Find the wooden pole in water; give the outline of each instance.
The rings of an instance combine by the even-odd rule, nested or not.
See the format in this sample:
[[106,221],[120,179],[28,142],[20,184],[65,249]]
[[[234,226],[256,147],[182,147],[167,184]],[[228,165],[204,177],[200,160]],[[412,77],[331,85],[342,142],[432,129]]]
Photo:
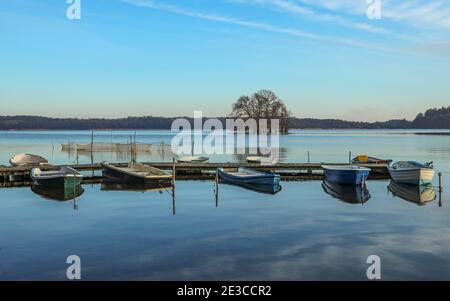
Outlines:
[[132,141],[132,137],[130,134],[129,140],[130,138],[129,142],[130,140],[130,162],[133,162],[133,150]]
[[172,192],[172,201],[173,211],[173,215],[176,215],[176,208],[175,193],[175,189],[173,185]]
[[175,189],[176,171],[176,167],[175,158],[173,158],[172,167],[172,192],[173,210],[173,215],[177,214],[176,213],[175,200]]
[[215,193],[216,207],[218,207],[218,203],[219,187],[219,175],[218,171],[216,171],[215,184]]
[[92,131],[91,136],[91,163],[92,165],[94,160],[93,157],[93,153],[94,137],[94,131]]
[[137,160],[137,153],[136,138],[136,130],[134,133],[134,162],[138,161]]
[[[309,165],[310,163],[310,153],[311,152],[307,151],[308,163]],[[308,173],[311,174],[312,172],[312,170],[310,169],[308,169]]]
[[442,185],[442,173],[440,172],[438,173],[439,183],[439,193],[442,193],[443,190]]
[[176,167],[175,158],[173,158],[172,167],[172,183],[173,187],[175,186],[176,174]]

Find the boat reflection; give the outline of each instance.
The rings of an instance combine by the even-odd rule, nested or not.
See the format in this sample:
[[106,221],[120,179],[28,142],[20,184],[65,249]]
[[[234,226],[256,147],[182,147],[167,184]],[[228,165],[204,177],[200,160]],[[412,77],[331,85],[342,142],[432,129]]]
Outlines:
[[166,192],[171,195],[172,199],[172,214],[175,215],[176,213],[175,188],[170,182],[150,183],[144,184],[146,183],[117,183],[103,182],[101,186],[101,191],[117,191],[140,192],[142,193],[147,192],[158,192],[162,194]]
[[432,185],[415,185],[401,184],[391,180],[387,189],[391,192],[393,196],[398,197],[404,200],[414,203],[418,205],[424,205],[435,200],[436,198],[436,193]]
[[162,193],[166,190],[172,188],[171,182],[167,183],[163,182],[159,183],[150,183],[146,184],[142,183],[118,183],[106,182],[104,181],[101,186],[101,191],[123,191],[146,192],[157,191]]
[[33,192],[46,199],[57,201],[66,201],[73,200],[80,196],[85,192],[81,185],[73,187],[60,187],[48,188],[37,185],[31,185],[31,189]]
[[263,185],[241,184],[237,185],[225,183],[221,183],[220,185],[225,185],[236,186],[249,190],[260,193],[274,195],[281,191],[282,190],[282,186],[278,184],[279,185],[272,185],[274,186],[268,185]]
[[325,192],[333,197],[342,201],[346,203],[353,204],[363,204],[367,202],[371,197],[366,185],[362,186],[346,185],[341,184],[324,180],[322,184],[322,187]]

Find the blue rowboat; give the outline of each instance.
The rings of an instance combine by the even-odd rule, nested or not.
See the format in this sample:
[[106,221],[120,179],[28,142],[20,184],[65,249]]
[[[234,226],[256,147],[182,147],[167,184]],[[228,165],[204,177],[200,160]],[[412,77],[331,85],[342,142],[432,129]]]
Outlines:
[[279,191],[280,185],[280,175],[271,173],[266,173],[246,168],[239,167],[237,171],[226,171],[222,168],[218,169],[219,180],[224,183],[232,184],[241,186],[246,187],[259,187],[264,189],[269,188],[275,191]]
[[348,185],[363,185],[367,179],[371,170],[368,168],[352,165],[333,166],[329,165],[323,165],[322,167],[324,170],[324,176],[327,181],[337,183]]

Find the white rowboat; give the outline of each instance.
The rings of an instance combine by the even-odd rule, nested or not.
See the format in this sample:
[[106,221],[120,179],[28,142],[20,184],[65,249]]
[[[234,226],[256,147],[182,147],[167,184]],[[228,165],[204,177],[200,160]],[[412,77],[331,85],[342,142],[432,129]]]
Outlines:
[[196,156],[193,156],[189,157],[182,157],[177,160],[178,162],[183,163],[201,163],[209,161],[209,158],[207,157]]
[[31,154],[18,154],[14,156],[9,161],[12,166],[36,166],[47,165],[48,161],[44,158],[40,156]]
[[395,182],[403,184],[418,185],[423,185],[430,184],[434,178],[435,172],[433,168],[431,162],[425,165],[417,162],[411,161],[399,161],[389,166],[389,170],[391,177]]

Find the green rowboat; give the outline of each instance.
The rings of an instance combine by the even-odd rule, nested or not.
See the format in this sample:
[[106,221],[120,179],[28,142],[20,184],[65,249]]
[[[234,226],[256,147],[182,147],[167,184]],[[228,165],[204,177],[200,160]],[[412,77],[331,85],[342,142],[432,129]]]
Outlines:
[[50,188],[61,188],[68,189],[73,188],[80,185],[83,177],[81,173],[72,168],[66,166],[57,171],[43,171],[38,168],[33,168],[30,175],[34,185],[41,187]]

